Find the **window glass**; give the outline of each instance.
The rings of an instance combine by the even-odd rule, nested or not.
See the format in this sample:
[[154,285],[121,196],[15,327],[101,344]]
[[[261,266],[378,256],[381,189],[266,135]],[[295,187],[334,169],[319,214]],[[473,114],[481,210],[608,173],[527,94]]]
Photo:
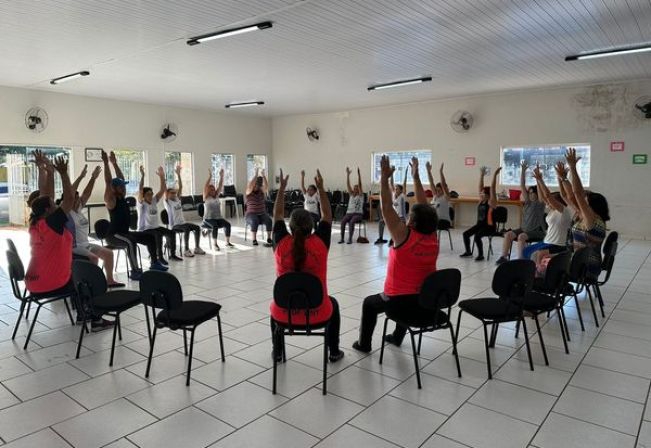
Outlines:
[[[568,148],[572,147],[576,149],[577,155],[581,157],[581,161],[577,165],[578,171],[584,186],[588,187],[590,184],[590,170],[591,148],[589,144],[562,144],[558,145],[548,145],[513,147],[503,147],[501,151],[501,185],[520,185],[521,161],[525,160],[529,166],[534,167],[538,162],[543,170],[545,183],[551,187],[557,187],[558,183],[555,171],[553,166],[560,160],[565,161],[565,154]],[[532,179],[528,178],[526,183],[533,183]]]

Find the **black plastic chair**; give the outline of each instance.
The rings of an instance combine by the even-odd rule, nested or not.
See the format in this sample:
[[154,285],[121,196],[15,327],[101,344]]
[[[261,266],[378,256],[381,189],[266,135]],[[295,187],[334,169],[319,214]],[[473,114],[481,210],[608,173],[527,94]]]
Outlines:
[[[56,301],[63,300],[65,306],[72,325],[74,326],[75,322],[72,316],[68,302],[68,298],[72,298],[72,292],[58,295],[53,295],[33,293],[29,292],[26,287],[21,289],[20,282],[25,282],[25,269],[18,253],[8,249],[6,253],[8,264],[8,272],[11,286],[14,297],[21,302],[19,313],[14,330],[12,334],[12,340],[15,339],[25,308],[33,303],[37,304],[37,307],[24,344],[23,349],[27,349],[35,325],[37,321],[40,310],[42,306]],[[10,246],[15,247],[12,242]]]
[[195,205],[193,196],[189,195],[187,196],[182,196],[179,198],[181,203],[182,209],[185,211],[189,211],[196,210],[197,206]]
[[87,323],[91,318],[106,315],[114,317],[114,325],[109,366],[113,366],[116,336],[122,341],[120,318],[121,313],[140,304],[140,295],[139,291],[124,290],[108,291],[106,279],[101,268],[90,262],[75,259],[72,266],[73,281],[79,298],[78,302],[83,309],[78,311],[83,318],[76,354],[76,358],[79,358],[84,334],[87,330]]
[[[482,298],[466,300],[459,302],[459,310],[457,326],[457,340],[459,335],[461,318],[463,312],[467,313],[481,321],[483,326],[488,375],[488,379],[492,379],[492,374],[489,348],[494,346],[497,335],[499,323],[520,322],[523,327],[528,358],[531,370],[534,370],[526,325],[523,313],[523,307],[526,302],[526,297],[532,289],[536,267],[534,262],[530,260],[512,260],[498,266],[494,274],[492,282],[492,289],[497,298]],[[491,338],[488,337],[487,325],[492,325]]]
[[[273,295],[275,304],[279,307],[287,311],[288,323],[279,322],[274,320],[276,327],[273,335],[275,348],[281,348],[282,361],[286,361],[286,355],[284,345],[284,337],[293,335],[312,336],[324,336],[323,367],[323,376],[322,391],[323,395],[327,395],[327,380],[328,342],[329,321],[314,324],[310,322],[310,314],[322,304],[323,298],[323,290],[321,282],[317,277],[307,273],[293,272],[278,277],[274,285]],[[272,393],[276,395],[277,385],[277,371],[278,355],[273,353],[273,384]],[[305,319],[305,324],[296,324],[292,322],[292,316],[302,315]]]
[[591,282],[600,306],[602,317],[605,317],[603,296],[600,287],[604,285],[608,282],[611,275],[618,247],[618,232],[612,231],[608,236],[604,242],[602,249],[602,261],[601,272],[606,274],[605,275],[603,280],[597,279],[593,282]]
[[192,196],[195,207],[198,207],[199,205],[204,203],[203,195],[194,195]]
[[116,239],[112,239],[112,242],[106,241],[111,223],[105,219],[100,219],[95,222],[94,229],[96,237],[104,247],[117,252],[114,269],[117,273],[117,269],[119,261],[120,253],[124,252],[127,265],[127,276],[131,279],[131,270],[140,270],[142,264],[140,250],[138,245],[136,245],[138,258],[140,261],[140,266],[130,266],[130,259],[128,255],[128,245]]
[[[161,221],[164,225],[175,233],[179,238],[179,244],[180,252],[183,253],[183,241],[184,229],[176,229],[172,228],[169,224],[169,216],[167,210],[163,209],[160,216],[161,217]],[[170,248],[166,243],[165,248],[169,256],[172,256]]]
[[438,220],[437,227],[437,237],[440,243],[441,234],[443,231],[447,232],[449,240],[450,248],[451,252],[453,249],[453,244],[450,230],[452,227],[452,222],[454,222],[455,213],[453,207],[449,207],[449,211],[450,221],[446,220]]
[[564,297],[573,296],[582,331],[585,331],[584,323],[581,310],[579,304],[578,295],[585,291],[589,301],[596,327],[600,327],[591,289],[589,285],[597,280],[588,278],[588,265],[590,257],[594,250],[589,247],[585,247],[575,252],[570,263],[569,278],[569,282],[564,293]]
[[[398,312],[390,309],[386,309],[380,356],[380,365],[383,359],[388,320],[393,320],[399,325],[407,328],[410,335],[418,388],[422,389],[418,357],[420,353],[423,333],[431,332],[444,329],[449,329],[459,378],[462,377],[457,349],[457,341],[450,318],[451,308],[458,300],[461,282],[461,272],[457,269],[444,269],[431,274],[425,279],[419,295],[418,304],[422,310],[419,314]],[[417,348],[415,341],[416,334],[419,338]]]
[[[145,308],[145,313],[150,345],[145,377],[149,376],[157,329],[162,328],[168,328],[173,331],[182,330],[183,334],[185,355],[189,357],[188,362],[186,380],[186,386],[190,385],[190,380],[195,332],[196,328],[203,323],[216,318],[218,327],[221,361],[225,363],[225,356],[220,315],[221,305],[207,301],[184,301],[181,285],[176,277],[169,273],[149,270],[144,273],[140,282],[140,290],[141,300]],[[190,332],[190,341],[188,350],[187,332]],[[151,308],[153,322],[150,321],[149,308]],[[162,310],[156,314],[156,309]]]
[[496,229],[494,233],[488,236],[489,247],[487,253],[487,260],[489,260],[491,255],[495,252],[493,252],[492,241],[494,237],[503,237],[506,232],[506,224],[508,220],[508,209],[502,206],[498,206],[493,210],[492,215],[493,221],[496,227]]

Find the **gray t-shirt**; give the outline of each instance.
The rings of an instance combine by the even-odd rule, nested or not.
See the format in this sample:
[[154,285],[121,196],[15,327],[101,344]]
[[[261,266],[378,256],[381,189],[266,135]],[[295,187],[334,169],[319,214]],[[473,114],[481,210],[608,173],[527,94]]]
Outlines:
[[522,230],[525,232],[544,230],[545,226],[545,204],[541,201],[531,201],[528,199],[524,201],[523,212]]

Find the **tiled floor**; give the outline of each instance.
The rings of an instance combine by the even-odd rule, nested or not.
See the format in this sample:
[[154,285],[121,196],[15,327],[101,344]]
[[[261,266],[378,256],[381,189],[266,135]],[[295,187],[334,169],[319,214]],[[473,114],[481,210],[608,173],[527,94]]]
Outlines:
[[[56,305],[42,312],[28,351],[21,349],[28,322],[23,322],[14,343],[11,334],[19,303],[12,297],[4,268],[0,285],[0,443],[8,447],[276,447],[406,447],[410,448],[511,447],[651,447],[651,411],[647,408],[651,375],[651,242],[621,241],[613,275],[604,291],[607,319],[596,329],[586,302],[581,302],[587,331],[581,332],[574,307],[567,306],[571,334],[570,355],[564,353],[557,322],[553,317],[542,327],[551,364],[545,368],[535,334],[531,341],[536,371],[529,371],[522,337],[515,339],[512,328],[502,328],[493,354],[494,380],[487,381],[481,327],[471,318],[463,318],[459,348],[463,377],[457,377],[448,333],[441,332],[424,338],[421,361],[423,389],[417,390],[408,341],[401,349],[390,347],[381,366],[377,350],[366,357],[349,349],[356,337],[363,297],[381,291],[388,249],[369,245],[333,245],[330,252],[329,287],[341,305],[343,361],[329,367],[328,396],[321,396],[321,348],[319,338],[288,337],[288,363],[279,368],[278,395],[271,395],[270,340],[267,309],[275,276],[271,249],[246,247],[236,227],[237,249],[175,263],[171,271],[181,279],[186,297],[222,303],[227,362],[219,361],[216,323],[203,325],[198,331],[191,387],[186,387],[182,336],[168,331],[159,334],[150,378],[144,376],[148,345],[142,307],[133,309],[123,317],[123,340],[116,351],[114,368],[108,366],[111,332],[86,336],[81,358],[74,360],[78,330],[70,326],[63,309]],[[488,294],[494,263],[461,259],[443,242],[438,267],[458,267],[463,272],[462,299]],[[27,262],[26,234],[4,231],[0,236],[17,239]],[[454,234],[456,248],[462,247],[458,232]]]

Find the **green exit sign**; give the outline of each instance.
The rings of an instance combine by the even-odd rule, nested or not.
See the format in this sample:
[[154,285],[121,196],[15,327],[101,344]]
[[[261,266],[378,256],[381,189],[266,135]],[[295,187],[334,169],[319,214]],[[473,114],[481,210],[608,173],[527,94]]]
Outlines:
[[633,164],[644,165],[642,164],[647,164],[647,154],[634,154],[633,157],[632,162],[633,160]]

